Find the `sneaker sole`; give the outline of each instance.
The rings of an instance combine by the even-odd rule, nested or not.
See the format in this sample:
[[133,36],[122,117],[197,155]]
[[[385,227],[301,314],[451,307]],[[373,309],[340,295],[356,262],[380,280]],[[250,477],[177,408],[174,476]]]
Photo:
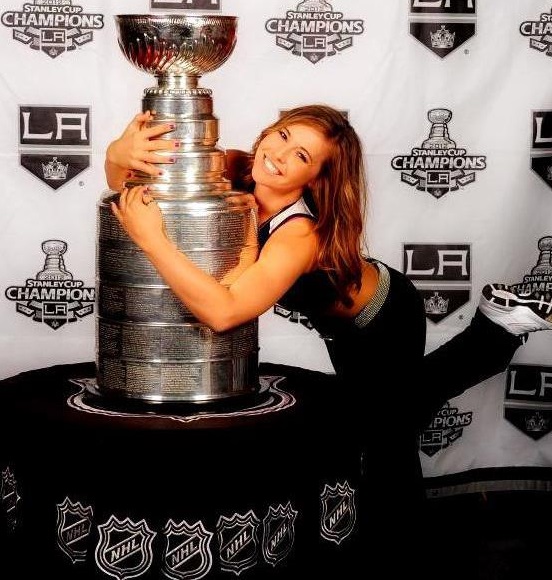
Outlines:
[[507,286],[501,287],[493,285],[486,285],[483,290],[483,295],[488,301],[493,302],[503,307],[507,307],[524,306],[529,308],[542,319],[548,322],[552,322],[552,301],[547,301],[542,297],[539,299],[524,299],[509,291]]

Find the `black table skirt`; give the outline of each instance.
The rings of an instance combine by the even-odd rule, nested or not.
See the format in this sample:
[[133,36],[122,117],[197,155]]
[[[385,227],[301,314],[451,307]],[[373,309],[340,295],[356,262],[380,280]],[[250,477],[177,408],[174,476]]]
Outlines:
[[136,578],[171,578],[182,580],[205,578],[294,578],[304,574],[319,578],[351,578],[360,535],[359,508],[360,449],[352,428],[343,417],[331,376],[271,365],[261,367],[263,392],[253,398],[213,405],[157,405],[106,400],[87,389],[95,373],[93,362],[58,366],[23,373],[0,382],[1,409],[0,414],[0,577],[9,580],[48,574],[59,579]]

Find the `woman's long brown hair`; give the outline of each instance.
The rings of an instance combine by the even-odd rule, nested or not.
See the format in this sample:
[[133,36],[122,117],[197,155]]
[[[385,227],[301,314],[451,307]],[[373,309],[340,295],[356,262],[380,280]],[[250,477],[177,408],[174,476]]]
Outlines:
[[336,289],[340,301],[346,306],[352,305],[351,292],[360,289],[361,284],[363,253],[363,216],[366,200],[366,184],[362,148],[358,136],[342,113],[326,105],[309,105],[295,108],[287,111],[274,123],[262,131],[253,147],[253,155],[266,135],[289,125],[299,123],[307,125],[319,131],[331,143],[331,152],[329,158],[324,163],[318,176],[305,193],[310,193],[316,206],[317,218],[316,232],[319,240],[318,259],[318,267],[327,272]]

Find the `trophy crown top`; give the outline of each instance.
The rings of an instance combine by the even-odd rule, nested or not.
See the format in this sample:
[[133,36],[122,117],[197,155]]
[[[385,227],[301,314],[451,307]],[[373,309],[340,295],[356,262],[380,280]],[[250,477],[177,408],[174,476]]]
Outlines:
[[450,110],[442,108],[436,108],[428,111],[428,119],[433,123],[448,123],[452,117],[452,113]]
[[61,240],[47,240],[42,243],[41,247],[44,253],[49,254],[58,254],[60,255],[66,252],[67,248],[67,244]]
[[545,236],[539,240],[538,246],[539,250],[544,251],[551,251],[552,249],[552,236]]
[[236,40],[237,16],[161,14],[157,15],[141,14],[122,14],[114,16],[118,32],[118,44],[125,57],[137,68],[156,75],[198,77],[219,67],[226,61],[233,51]]

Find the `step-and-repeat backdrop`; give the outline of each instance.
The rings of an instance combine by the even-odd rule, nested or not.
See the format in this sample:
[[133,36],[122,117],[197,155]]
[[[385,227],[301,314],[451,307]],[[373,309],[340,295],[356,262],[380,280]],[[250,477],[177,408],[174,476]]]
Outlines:
[[[155,84],[154,78],[126,62],[116,42],[115,13],[211,13],[239,16],[237,45],[230,59],[219,69],[203,76],[200,84],[213,90],[215,114],[220,118],[220,148],[249,149],[260,130],[276,118],[282,109],[309,103],[327,103],[345,112],[364,142],[370,191],[366,238],[372,254],[408,274],[425,298],[429,351],[463,329],[474,314],[482,287],[491,280],[550,289],[552,272],[552,0],[285,0],[2,0],[0,19],[1,184],[0,191],[0,379],[30,369],[95,358],[95,287],[96,203],[106,187],[103,172],[104,150],[140,109],[143,89]],[[478,478],[499,468],[552,466],[552,333],[535,333],[519,351],[509,369],[448,403],[438,414],[421,438],[420,453],[426,477],[476,473]],[[261,360],[333,372],[321,339],[301,314],[276,308],[261,317]],[[61,269],[63,280],[50,280],[51,268]]]

